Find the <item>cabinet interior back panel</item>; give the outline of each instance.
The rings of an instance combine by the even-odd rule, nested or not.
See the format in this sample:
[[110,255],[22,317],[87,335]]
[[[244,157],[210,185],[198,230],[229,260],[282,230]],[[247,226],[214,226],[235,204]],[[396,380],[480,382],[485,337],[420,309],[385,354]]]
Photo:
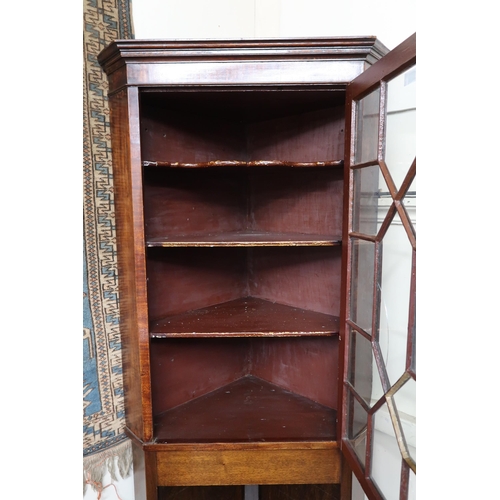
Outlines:
[[288,340],[270,338],[266,339],[252,339],[251,374],[298,394],[303,395],[314,401],[337,410],[338,387],[337,389],[339,338],[335,337],[326,339],[318,339],[302,337]]
[[338,376],[338,336],[318,339],[298,338],[290,338],[174,339],[156,339],[151,344],[152,387],[154,414],[158,414],[207,394],[247,375],[255,376],[333,409],[337,409],[337,391],[335,382]]
[[247,254],[246,249],[220,248],[154,248],[148,250],[147,269],[148,281],[149,317],[150,321],[167,316],[233,300],[248,295],[248,287]]
[[256,248],[248,251],[252,256],[250,263],[251,271],[249,278],[249,290],[251,296],[273,301],[292,306],[338,316],[340,311],[341,247],[320,247],[316,248],[302,247],[290,247],[288,248]]
[[247,226],[248,214],[248,192],[246,173],[238,169],[153,169],[146,169],[144,176],[144,205],[146,238],[165,237],[174,237],[178,235],[193,235],[237,231]]
[[189,111],[181,112],[152,108],[141,118],[141,146],[143,160],[158,161],[189,162],[188,163],[211,161],[221,159],[244,159],[246,146],[245,132],[242,124],[221,119],[216,115],[210,115],[192,116]]
[[340,237],[342,230],[342,206],[343,172],[338,168],[271,168],[265,167],[183,168],[146,167],[144,177],[144,206],[146,239],[163,238],[167,241],[188,235],[204,237],[211,234],[252,231],[259,233],[296,233]]
[[343,93],[323,91],[311,92],[273,92],[267,91],[225,92],[199,92],[198,94],[183,92],[143,93],[141,101],[141,141],[142,159],[146,161],[162,161],[192,163],[220,160],[254,160],[323,161],[329,159],[341,159],[343,155],[344,118]]
[[[289,115],[271,120],[250,123],[246,128],[247,140],[247,148],[250,160],[273,159],[278,158],[283,161],[312,162],[343,158],[344,150],[344,111],[343,107],[329,108]],[[293,112],[293,103],[289,110]]]
[[151,360],[153,411],[155,415],[211,392],[248,374],[249,368],[250,345],[247,339],[228,340],[224,339],[212,339],[208,342],[204,339],[171,339],[167,341],[163,339],[151,342]]
[[251,190],[249,194],[249,213],[251,228],[257,231],[293,232],[307,234],[333,235],[341,236],[342,229],[343,171],[338,168],[329,169],[315,168],[290,168],[286,170],[275,168],[263,170],[253,169],[250,180]]
[[[148,250],[147,271],[148,275],[149,321],[249,296],[276,302],[290,306],[338,316],[340,305],[340,281],[341,253],[339,247],[290,247],[218,248],[154,248]],[[199,325],[201,334],[203,326]]]

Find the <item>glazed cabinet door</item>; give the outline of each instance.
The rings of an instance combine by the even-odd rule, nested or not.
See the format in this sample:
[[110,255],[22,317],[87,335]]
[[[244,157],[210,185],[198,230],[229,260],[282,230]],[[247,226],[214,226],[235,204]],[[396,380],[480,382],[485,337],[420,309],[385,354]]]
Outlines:
[[346,117],[346,149],[345,172],[346,179],[344,236],[345,252],[344,281],[345,301],[343,305],[341,333],[344,351],[341,449],[368,499],[406,500],[415,498],[416,460],[416,415],[415,410],[416,388],[415,314],[416,230],[416,141],[415,137],[416,103],[416,35],[413,35],[354,80],[347,88]]

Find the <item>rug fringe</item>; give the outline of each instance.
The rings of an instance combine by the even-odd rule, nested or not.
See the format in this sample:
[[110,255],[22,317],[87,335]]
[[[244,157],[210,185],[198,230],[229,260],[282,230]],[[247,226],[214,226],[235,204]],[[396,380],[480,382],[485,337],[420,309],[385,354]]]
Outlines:
[[133,457],[131,441],[127,440],[115,446],[98,453],[83,458],[83,493],[87,492],[87,486],[90,485],[94,491],[101,491],[103,487],[103,481],[105,474],[109,472],[111,476],[112,481],[119,481],[118,474],[122,478],[128,477],[132,469],[133,461]]

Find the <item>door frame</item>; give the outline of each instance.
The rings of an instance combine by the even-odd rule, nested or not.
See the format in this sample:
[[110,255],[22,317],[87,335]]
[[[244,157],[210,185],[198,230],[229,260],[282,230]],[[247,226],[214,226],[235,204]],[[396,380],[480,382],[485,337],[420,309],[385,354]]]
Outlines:
[[375,484],[366,473],[345,437],[347,433],[347,396],[346,381],[348,377],[349,342],[347,325],[349,301],[351,270],[350,225],[352,218],[352,207],[353,187],[351,169],[351,159],[354,152],[351,138],[353,133],[352,125],[354,121],[355,108],[353,103],[366,95],[379,86],[380,82],[389,80],[416,64],[416,33],[415,33],[367,69],[348,85],[346,91],[346,121],[344,201],[343,242],[342,288],[341,321],[340,331],[341,341],[340,372],[342,379],[342,388],[340,395],[339,407],[341,411],[339,434],[340,446],[349,468],[353,471],[369,500],[384,500]]

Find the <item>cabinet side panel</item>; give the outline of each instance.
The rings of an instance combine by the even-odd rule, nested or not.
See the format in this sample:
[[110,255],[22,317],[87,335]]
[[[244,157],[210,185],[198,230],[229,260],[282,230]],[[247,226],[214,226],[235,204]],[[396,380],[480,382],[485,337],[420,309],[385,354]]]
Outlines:
[[[134,132],[134,114],[138,114],[136,89],[124,90],[110,97],[111,122],[112,128],[113,165],[118,262],[118,268],[120,303],[120,327],[123,357],[125,410],[127,426],[135,435],[145,440],[150,440],[152,433],[152,420],[150,405],[149,350],[148,343],[147,319],[142,211],[138,206],[137,198],[138,188],[137,183],[140,178],[140,165],[137,161],[139,145],[137,138],[138,131]],[[133,168],[139,169],[138,173],[133,173]]]

